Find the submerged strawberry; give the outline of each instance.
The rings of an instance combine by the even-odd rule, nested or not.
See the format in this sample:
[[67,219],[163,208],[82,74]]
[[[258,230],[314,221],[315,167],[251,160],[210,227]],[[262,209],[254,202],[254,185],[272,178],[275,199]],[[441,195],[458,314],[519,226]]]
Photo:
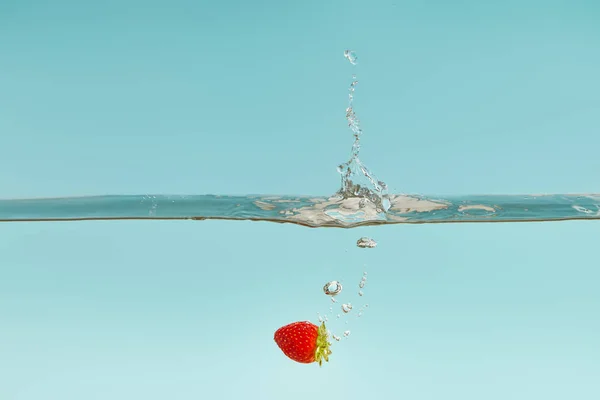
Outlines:
[[319,327],[307,321],[295,322],[282,327],[277,330],[274,335],[274,340],[286,356],[295,361],[301,363],[307,363],[318,362],[321,366],[323,359],[328,362],[328,358],[332,351],[329,348],[330,344],[328,341],[328,334],[324,323]]

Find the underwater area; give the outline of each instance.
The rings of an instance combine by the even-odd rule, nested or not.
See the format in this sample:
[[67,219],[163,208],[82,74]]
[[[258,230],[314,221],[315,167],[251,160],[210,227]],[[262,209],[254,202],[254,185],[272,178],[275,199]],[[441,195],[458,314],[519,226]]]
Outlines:
[[600,272],[597,255],[600,220],[599,159],[600,69],[600,6],[590,2],[530,1],[486,2],[402,1],[212,2],[123,0],[94,3],[59,0],[55,2],[0,2],[0,273],[0,400],[143,399],[332,399],[409,398],[415,400],[595,399],[600,397]]

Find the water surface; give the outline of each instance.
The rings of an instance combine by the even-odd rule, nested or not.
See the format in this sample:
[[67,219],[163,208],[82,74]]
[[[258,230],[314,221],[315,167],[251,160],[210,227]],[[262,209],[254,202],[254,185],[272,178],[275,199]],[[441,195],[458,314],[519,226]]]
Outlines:
[[552,221],[567,220],[591,220],[600,219],[600,194],[558,195],[489,195],[430,197],[415,195],[388,195],[389,208],[386,212],[380,209],[377,204],[364,197],[345,197],[338,195],[327,197],[295,196],[232,196],[210,195],[138,195],[102,196],[0,200],[0,222],[34,221],[114,220],[139,219],[176,219],[203,220],[210,219],[267,221],[297,224],[312,227],[338,227],[349,228],[364,225],[410,223],[496,222]]

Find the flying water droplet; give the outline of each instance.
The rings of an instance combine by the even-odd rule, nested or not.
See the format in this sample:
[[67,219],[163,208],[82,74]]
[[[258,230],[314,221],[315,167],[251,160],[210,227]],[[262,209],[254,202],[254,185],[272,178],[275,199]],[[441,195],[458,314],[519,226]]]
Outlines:
[[335,296],[341,292],[342,290],[342,286],[340,282],[336,281],[331,281],[326,284],[323,288],[324,293],[327,295],[331,296]]
[[366,284],[366,280],[361,280],[359,284],[359,288],[361,289],[364,288],[365,284]]
[[348,337],[350,335],[350,331],[348,330],[347,330],[343,333],[344,337]]
[[359,296],[363,296],[364,294],[362,290],[359,290],[358,294]]
[[366,237],[361,237],[357,242],[357,247],[362,248],[373,248],[377,246],[377,244],[373,239]]
[[351,50],[345,50],[344,52],[344,56],[352,65],[356,65],[358,60],[358,58],[355,52]]
[[337,303],[337,300],[333,297],[331,297],[331,301],[334,303]]
[[352,309],[352,305],[349,303],[345,304],[344,303],[341,307],[343,312],[346,313],[350,312]]
[[333,339],[339,342],[341,339],[340,337],[334,334],[333,336],[332,334]]

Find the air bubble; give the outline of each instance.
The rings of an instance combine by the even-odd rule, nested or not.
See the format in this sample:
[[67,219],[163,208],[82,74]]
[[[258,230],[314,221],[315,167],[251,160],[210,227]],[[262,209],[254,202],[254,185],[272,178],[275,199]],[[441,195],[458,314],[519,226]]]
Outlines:
[[377,246],[377,244],[373,239],[366,237],[361,237],[357,242],[357,247],[362,248],[373,248]]
[[325,294],[331,296],[335,296],[341,292],[342,290],[342,286],[340,282],[336,281],[332,281],[323,286],[323,290]]
[[343,312],[345,313],[349,313],[352,309],[352,305],[349,303],[345,304],[344,303],[341,307]]

